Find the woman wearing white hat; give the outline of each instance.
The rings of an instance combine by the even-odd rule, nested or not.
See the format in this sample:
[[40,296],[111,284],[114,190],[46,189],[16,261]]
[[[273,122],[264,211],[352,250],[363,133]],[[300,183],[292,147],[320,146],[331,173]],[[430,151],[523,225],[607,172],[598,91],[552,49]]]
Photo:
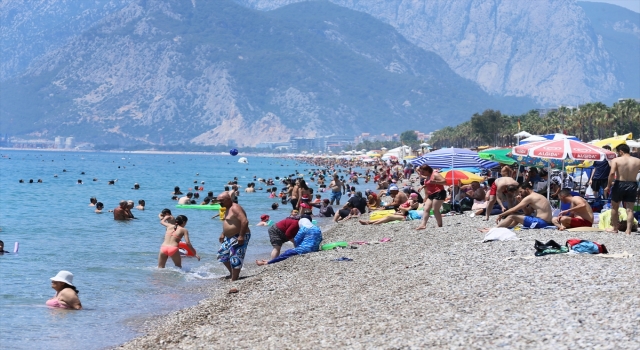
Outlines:
[[46,304],[48,306],[67,309],[73,309],[78,310],[82,309],[82,305],[78,297],[78,291],[73,284],[73,275],[70,271],[61,271],[55,276],[51,278],[51,286],[56,292],[55,296],[47,301]]

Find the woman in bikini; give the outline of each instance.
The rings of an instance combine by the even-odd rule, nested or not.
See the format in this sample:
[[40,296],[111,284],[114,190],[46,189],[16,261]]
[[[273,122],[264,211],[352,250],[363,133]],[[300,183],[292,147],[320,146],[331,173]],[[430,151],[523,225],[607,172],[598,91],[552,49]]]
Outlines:
[[298,186],[298,192],[297,199],[298,197],[297,208],[294,208],[300,211],[301,206],[301,202],[302,203],[310,204],[311,195],[311,191],[304,180],[300,178],[297,182]]
[[56,276],[51,278],[51,286],[56,292],[55,296],[51,299],[47,300],[46,305],[52,307],[66,309],[71,309],[78,310],[82,309],[82,305],[78,297],[78,291],[73,284],[73,274],[68,271],[60,271]]
[[[166,231],[164,241],[160,248],[160,252],[158,258],[158,268],[164,268],[169,257],[171,257],[176,267],[181,268],[181,257],[179,253],[179,243],[183,237],[188,247],[194,252],[196,251],[191,244],[188,233],[188,230],[184,228],[188,220],[187,216],[179,215],[175,219],[175,224],[171,224],[166,220],[162,220],[161,224],[167,228]],[[200,257],[196,254],[196,258],[200,261]]]

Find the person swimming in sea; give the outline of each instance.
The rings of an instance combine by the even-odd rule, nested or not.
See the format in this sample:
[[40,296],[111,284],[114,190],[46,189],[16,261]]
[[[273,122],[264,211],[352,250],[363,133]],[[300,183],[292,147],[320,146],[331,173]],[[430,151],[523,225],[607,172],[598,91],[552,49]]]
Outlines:
[[[162,243],[158,257],[158,268],[164,268],[169,257],[171,257],[176,267],[181,268],[181,257],[179,251],[179,244],[183,237],[188,248],[195,253],[196,249],[191,244],[188,231],[185,227],[188,219],[185,215],[178,215],[175,219],[175,224],[172,224],[164,220],[160,223],[167,228],[166,230],[164,242]],[[200,257],[196,252],[195,257],[200,261]]]
[[46,305],[52,307],[56,308],[80,310],[82,309],[82,305],[78,297],[79,292],[73,283],[73,278],[74,276],[71,272],[62,270],[55,276],[51,278],[51,286],[56,292],[55,296],[51,299],[47,300]]

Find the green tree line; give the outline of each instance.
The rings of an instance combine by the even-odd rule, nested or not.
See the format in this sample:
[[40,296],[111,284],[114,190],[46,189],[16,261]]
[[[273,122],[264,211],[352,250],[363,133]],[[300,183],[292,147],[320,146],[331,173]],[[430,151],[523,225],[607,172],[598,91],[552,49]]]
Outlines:
[[470,120],[454,127],[447,127],[434,133],[429,143],[436,148],[449,147],[475,147],[484,145],[495,146],[512,146],[518,141],[513,135],[521,131],[541,135],[553,133],[562,133],[575,136],[586,142],[596,139],[612,137],[615,131],[619,135],[631,132],[637,138],[640,133],[640,104],[634,100],[628,99],[613,104],[610,108],[602,102],[588,103],[577,108],[560,107],[555,111],[549,112],[542,118],[536,110],[520,115],[502,115],[500,111],[486,110],[481,114],[475,113]]

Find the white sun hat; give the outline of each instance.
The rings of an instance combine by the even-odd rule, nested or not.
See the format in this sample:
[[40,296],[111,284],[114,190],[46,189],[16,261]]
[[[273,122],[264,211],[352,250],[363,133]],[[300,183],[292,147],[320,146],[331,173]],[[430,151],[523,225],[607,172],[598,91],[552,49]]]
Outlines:
[[72,282],[73,282],[73,278],[74,276],[71,272],[62,270],[64,271],[60,271],[55,277],[49,278],[53,281],[59,282],[63,282],[71,286],[74,286]]
[[309,228],[313,227],[313,225],[310,220],[306,219],[307,218],[303,218],[299,220],[299,226],[307,228]]

